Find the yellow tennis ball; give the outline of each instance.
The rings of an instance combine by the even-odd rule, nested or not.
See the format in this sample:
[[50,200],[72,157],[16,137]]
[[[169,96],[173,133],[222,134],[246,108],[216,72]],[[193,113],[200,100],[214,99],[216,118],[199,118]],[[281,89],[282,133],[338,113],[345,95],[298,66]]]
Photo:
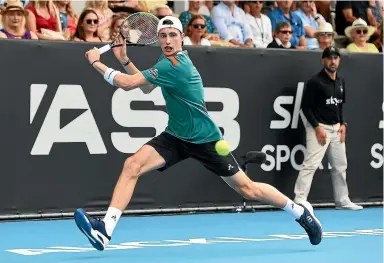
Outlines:
[[231,149],[230,145],[227,141],[223,140],[219,140],[215,145],[216,152],[220,155],[222,156],[226,156],[230,153]]

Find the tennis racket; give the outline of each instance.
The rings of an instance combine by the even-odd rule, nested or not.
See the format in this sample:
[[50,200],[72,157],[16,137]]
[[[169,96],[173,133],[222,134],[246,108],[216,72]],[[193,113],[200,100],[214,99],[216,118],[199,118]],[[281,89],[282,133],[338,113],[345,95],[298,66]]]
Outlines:
[[118,47],[123,45],[121,44],[116,44],[116,41],[119,36],[126,40],[127,45],[152,45],[158,41],[157,36],[157,28],[159,20],[157,17],[149,13],[143,12],[139,12],[128,16],[122,23],[120,27],[119,34],[116,35],[112,42],[98,49],[101,55],[113,48]]

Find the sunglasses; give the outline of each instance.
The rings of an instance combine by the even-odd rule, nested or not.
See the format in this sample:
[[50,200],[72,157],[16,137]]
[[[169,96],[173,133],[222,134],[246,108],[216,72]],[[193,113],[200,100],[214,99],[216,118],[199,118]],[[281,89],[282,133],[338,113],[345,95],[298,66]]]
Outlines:
[[331,36],[334,34],[330,33],[319,33],[319,36]]
[[203,29],[207,26],[203,24],[193,24],[193,27],[196,29],[200,28]]
[[94,24],[98,24],[98,19],[87,19],[86,22],[88,25],[92,24],[92,21]]
[[368,30],[366,29],[360,30],[362,29],[357,29],[356,32],[357,34],[361,34],[363,31],[363,34],[367,34],[368,32]]
[[283,30],[278,33],[287,34],[292,34],[292,31],[288,30]]

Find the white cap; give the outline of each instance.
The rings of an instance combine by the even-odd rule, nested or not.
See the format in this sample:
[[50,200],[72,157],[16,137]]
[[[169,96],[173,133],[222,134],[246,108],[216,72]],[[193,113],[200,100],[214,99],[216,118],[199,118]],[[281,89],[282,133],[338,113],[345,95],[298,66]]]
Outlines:
[[[172,16],[164,16],[159,22],[157,28],[157,32],[158,34],[160,30],[164,28],[173,28],[178,29],[182,34],[183,32],[183,27],[180,20],[176,17]],[[171,21],[169,22],[164,24],[164,22],[167,20]]]

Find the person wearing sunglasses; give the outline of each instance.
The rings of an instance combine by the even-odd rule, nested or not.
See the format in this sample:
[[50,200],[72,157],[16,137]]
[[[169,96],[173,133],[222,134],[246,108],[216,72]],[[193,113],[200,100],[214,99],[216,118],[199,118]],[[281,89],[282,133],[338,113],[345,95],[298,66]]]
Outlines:
[[334,44],[335,33],[331,24],[327,22],[324,22],[320,24],[319,28],[315,34],[314,36],[315,36],[319,44],[318,50],[323,50],[330,46]]
[[277,33],[276,29],[276,25],[282,22],[288,22],[291,26],[292,30],[292,34],[290,40],[291,44],[297,49],[303,50],[307,49],[307,43],[305,36],[305,32],[303,23],[299,16],[294,12],[292,10],[293,4],[293,0],[278,0],[277,3],[277,7],[272,11],[268,13],[268,15],[271,21],[272,26],[272,30]]
[[291,43],[291,39],[293,31],[291,25],[287,22],[282,22],[276,25],[275,33],[275,37],[273,41],[266,47],[269,48],[279,48],[292,49],[296,49],[296,47]]
[[79,18],[79,21],[74,35],[73,38],[74,41],[95,42],[103,42],[103,39],[99,36],[98,29],[99,19],[97,14],[94,10],[90,9],[85,9],[81,14]]
[[184,39],[183,40],[183,44],[185,45],[206,46],[211,46],[211,44],[208,39],[204,38],[207,34],[207,29],[204,17],[200,15],[194,15],[188,23]]
[[374,34],[376,30],[375,27],[369,26],[367,24],[363,19],[359,18],[354,21],[351,26],[347,27],[345,30],[345,35],[353,42],[348,45],[346,49],[351,52],[356,52],[375,53],[379,53],[379,52],[375,45],[371,43],[368,43],[369,38]]

